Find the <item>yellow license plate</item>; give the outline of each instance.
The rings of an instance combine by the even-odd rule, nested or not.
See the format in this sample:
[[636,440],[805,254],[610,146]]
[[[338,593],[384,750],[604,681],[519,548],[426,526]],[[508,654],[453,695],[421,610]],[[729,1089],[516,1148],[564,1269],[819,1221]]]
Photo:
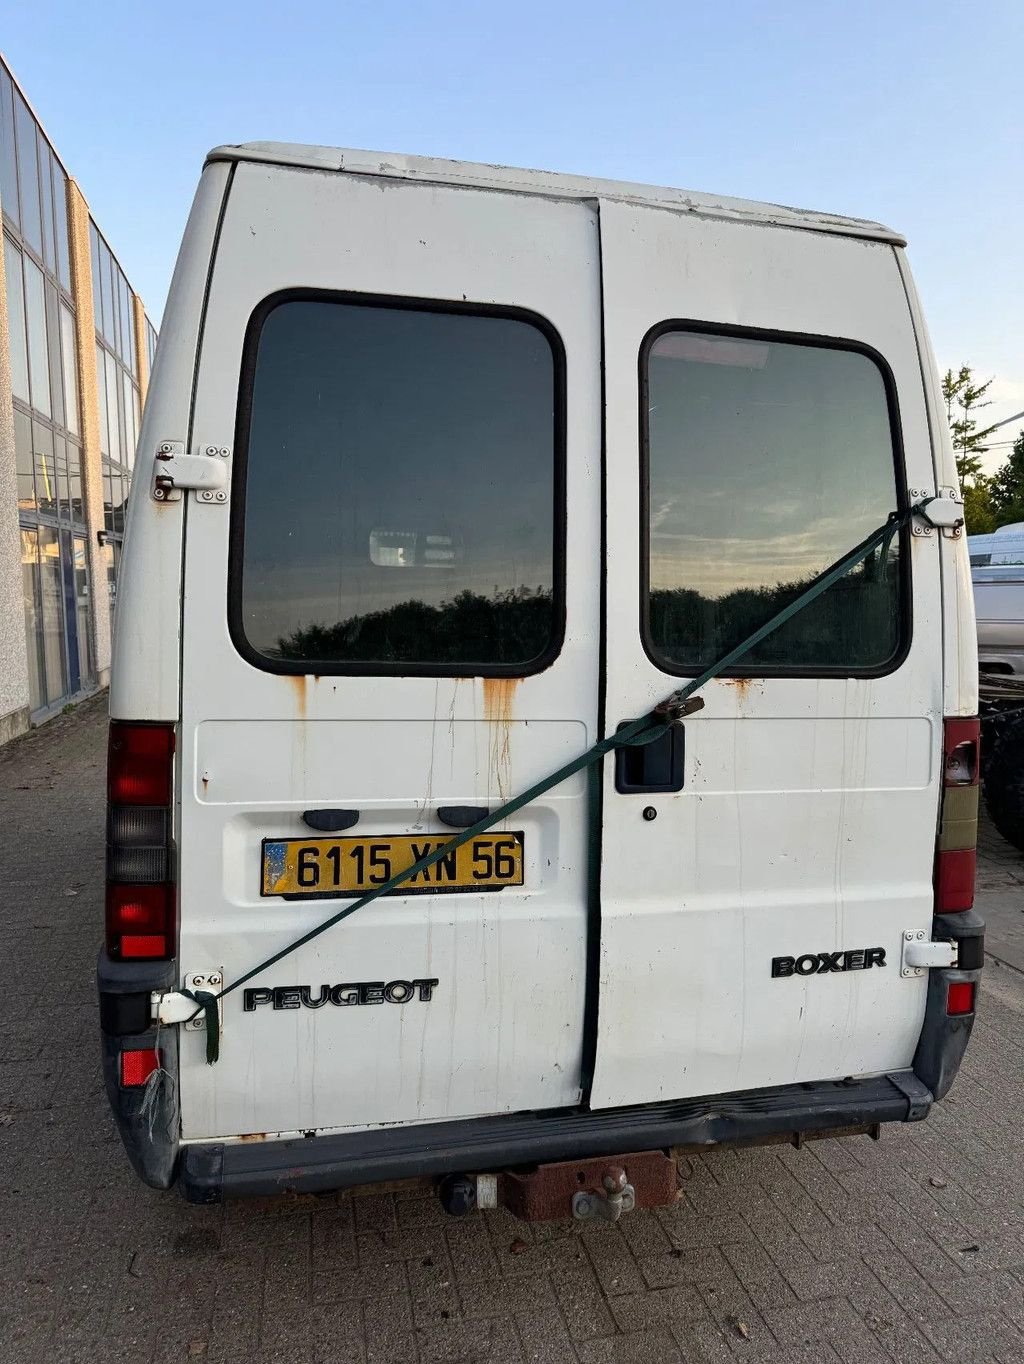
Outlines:
[[[446,838],[428,835],[313,839],[263,840],[261,895],[294,897],[358,895],[378,887],[444,845]],[[477,837],[456,848],[394,890],[395,894],[484,890],[523,885],[523,832],[505,832]]]

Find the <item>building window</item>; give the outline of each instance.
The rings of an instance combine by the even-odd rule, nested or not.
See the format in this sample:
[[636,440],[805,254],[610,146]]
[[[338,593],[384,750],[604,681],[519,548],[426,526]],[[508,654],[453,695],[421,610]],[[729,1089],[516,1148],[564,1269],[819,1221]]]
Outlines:
[[[652,659],[669,672],[698,672],[734,646],[800,594],[832,562],[877,528],[898,505],[897,440],[886,375],[874,357],[851,346],[796,341],[766,333],[724,335],[680,326],[660,327],[644,347],[642,415],[647,485],[645,640]],[[881,671],[895,666],[906,620],[903,555],[898,537],[880,562],[880,550],[755,648],[733,671],[744,674],[799,672],[846,675]]]
[[0,64],[0,197],[5,221],[4,250],[13,396],[18,515],[21,524],[24,608],[32,710],[37,712],[57,705],[91,682],[95,668],[88,622],[89,589],[85,507],[82,485],[77,344],[71,283],[65,173],[6,70]]

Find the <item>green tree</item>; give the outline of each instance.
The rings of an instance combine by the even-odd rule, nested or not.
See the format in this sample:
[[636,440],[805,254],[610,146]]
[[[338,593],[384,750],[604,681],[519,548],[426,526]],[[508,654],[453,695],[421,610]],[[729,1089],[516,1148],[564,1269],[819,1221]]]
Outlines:
[[947,415],[961,484],[983,477],[980,458],[987,450],[986,439],[996,428],[992,426],[979,430],[975,412],[991,404],[985,396],[993,380],[976,383],[970,366],[962,364],[956,376],[950,368],[942,379],[942,390],[947,408]]
[[992,502],[992,489],[990,480],[981,475],[976,482],[963,484],[962,493],[964,500],[964,517],[968,534],[974,535],[992,533],[999,524]]
[[1015,441],[1008,459],[990,479],[990,499],[994,520],[993,528],[1024,520],[1024,430]]

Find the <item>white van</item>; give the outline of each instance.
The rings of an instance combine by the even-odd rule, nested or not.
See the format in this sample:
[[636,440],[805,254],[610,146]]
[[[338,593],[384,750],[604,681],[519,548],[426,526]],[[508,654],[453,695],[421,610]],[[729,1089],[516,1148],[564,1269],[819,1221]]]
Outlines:
[[[387,154],[254,143],[212,151],[203,172],[173,279],[140,439],[119,591],[111,706],[106,943],[98,964],[106,1082],[125,1146],[142,1179],[206,1203],[239,1193],[315,1191],[412,1176],[440,1178],[449,1210],[502,1201],[524,1216],[605,1216],[675,1195],[674,1148],[818,1136],[922,1118],[953,1081],[973,1020],[984,928],[972,908],[978,772],[977,663],[969,565],[939,383],[899,235],[874,223],[643,186]],[[751,646],[756,628],[795,602],[793,617]],[[606,758],[573,764],[604,739]]]

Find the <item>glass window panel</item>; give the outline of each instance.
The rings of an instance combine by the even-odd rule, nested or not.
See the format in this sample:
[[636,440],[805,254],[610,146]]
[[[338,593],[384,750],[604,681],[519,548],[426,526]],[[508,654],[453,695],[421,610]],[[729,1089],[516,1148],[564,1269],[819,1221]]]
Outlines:
[[84,508],[80,452],[77,447],[69,443],[69,495],[72,519],[78,522],[85,522],[85,506]]
[[125,310],[124,321],[125,355],[125,363],[133,377],[137,377],[137,365],[135,327],[133,294],[128,283],[124,281]]
[[34,420],[32,427],[33,458],[35,474],[36,490],[40,512],[56,517],[58,500],[58,486],[54,463],[54,437],[51,429]]
[[132,394],[133,400],[134,441],[130,467],[133,467],[135,452],[138,442],[140,432],[141,420],[141,402],[138,388],[133,386]]
[[[671,670],[698,671],[734,646],[798,595],[827,566],[881,524],[897,505],[894,453],[886,388],[879,366],[861,352],[771,340],[722,337],[680,330],[661,334],[650,348],[647,364],[649,515],[647,635],[652,652]],[[874,555],[758,646],[738,666],[743,673],[796,668],[826,673],[878,669],[891,661],[899,648],[901,630],[899,540],[882,563]]]
[[86,539],[82,537],[75,537],[73,544],[73,560],[80,678],[83,683],[93,679],[94,671],[91,646],[90,595],[90,580]]
[[556,377],[551,343],[539,328],[519,319],[297,300],[277,306],[264,321],[256,360],[247,474],[241,622],[250,645],[265,656],[307,661],[372,663],[388,671],[412,665],[466,671],[498,665],[529,670],[556,643],[555,569]]
[[29,259],[23,257],[25,284],[25,302],[27,326],[30,389],[32,406],[47,416],[51,415],[45,310],[44,279],[42,271]]
[[123,461],[123,420],[119,411],[119,390],[117,364],[112,354],[105,352],[104,356],[107,409],[110,432],[110,457],[119,463]]
[[101,454],[107,457],[110,453],[109,426],[109,420],[107,411],[105,353],[101,346],[97,342],[96,349],[97,379],[97,396],[99,412],[99,425]]
[[99,250],[100,246],[98,234],[94,224],[90,221],[91,274],[92,279],[94,322],[97,332],[102,333],[102,300]]
[[66,440],[61,436],[54,434],[54,465],[55,487],[58,504],[58,515],[60,519],[66,521],[70,519],[67,448]]
[[103,472],[103,489],[104,521],[105,529],[109,532],[113,531],[114,495],[110,466],[105,466]]
[[38,531],[40,559],[41,587],[43,666],[47,701],[51,704],[61,698],[66,692],[65,669],[64,602],[60,555],[59,534],[56,529],[41,526]]
[[14,97],[21,210],[21,228],[24,239],[41,255],[42,249],[42,229],[36,145],[37,135],[35,122],[19,93],[15,89]]
[[113,323],[113,310],[111,290],[111,259],[109,251],[101,238],[99,249],[100,263],[100,280],[103,322],[102,333],[108,344],[112,339],[114,330]]
[[69,231],[66,196],[66,177],[62,168],[56,157],[51,154],[51,166],[53,185],[57,263],[57,276],[64,289],[70,292],[72,287],[70,259]]
[[38,532],[33,529],[21,528],[22,572],[24,613],[29,679],[30,707],[33,711],[41,709],[46,703],[41,654],[42,632],[42,616],[39,559]]
[[122,380],[126,377],[124,370],[118,367],[112,356],[108,358],[113,368],[114,384],[116,392],[118,421],[118,437],[120,453],[119,457],[121,464],[128,464],[128,428],[124,389]]
[[18,225],[20,221],[15,142],[16,138],[13,105],[13,85],[5,69],[0,69],[0,207],[13,224]]
[[56,256],[53,199],[50,164],[51,156],[49,145],[39,132],[37,136],[40,192],[43,232],[43,258],[46,266],[56,274]]
[[151,376],[156,353],[157,341],[157,332],[147,320],[147,350],[149,365],[149,371]]
[[60,317],[57,288],[47,279],[45,283],[45,298],[47,329],[49,378],[52,403],[52,418],[56,424],[63,426],[65,422],[62,371]]
[[32,424],[30,418],[18,408],[14,408],[14,425],[17,489],[17,504],[20,512],[33,512],[37,510],[32,437]]
[[77,435],[80,429],[77,352],[77,341],[73,314],[65,304],[60,304],[60,322],[63,380],[65,399],[65,423],[69,431]]
[[125,451],[125,462],[129,468],[133,466],[137,434],[135,427],[135,412],[136,396],[131,377],[127,371],[121,370],[126,436]]
[[4,235],[4,250],[8,320],[10,343],[10,358],[12,391],[15,396],[28,403],[30,398],[24,292],[21,251]]

